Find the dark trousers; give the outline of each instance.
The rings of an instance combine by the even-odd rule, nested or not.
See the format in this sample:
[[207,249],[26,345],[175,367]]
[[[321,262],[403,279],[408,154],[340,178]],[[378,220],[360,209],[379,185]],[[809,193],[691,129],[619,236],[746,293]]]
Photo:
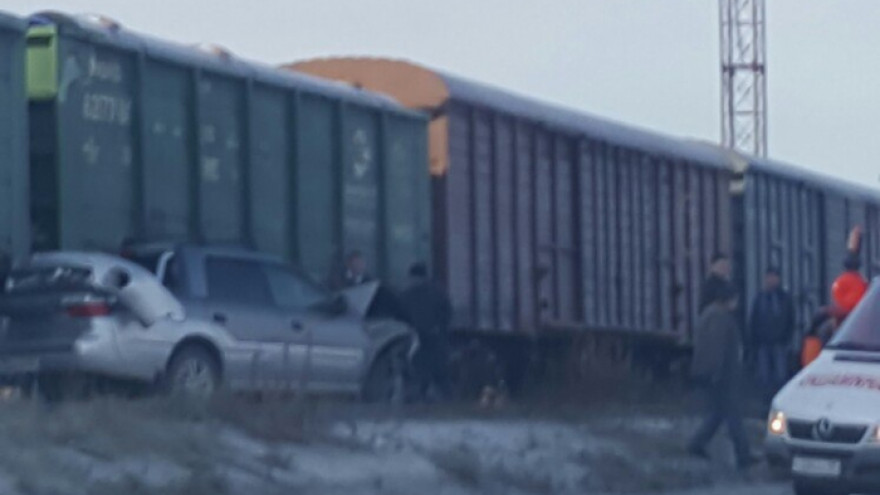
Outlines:
[[449,351],[445,336],[429,334],[420,336],[420,347],[414,358],[420,395],[424,398],[428,395],[432,388],[443,398],[449,398],[451,391],[449,375]]
[[704,450],[722,425],[726,424],[729,436],[732,443],[737,461],[740,465],[747,463],[750,455],[750,448],[743,424],[741,408],[742,401],[734,386],[726,384],[717,384],[710,386],[700,386],[705,402],[705,415],[701,425],[692,439],[690,445],[691,450]]
[[788,346],[784,344],[759,344],[755,350],[756,369],[766,400],[770,400],[785,383],[788,377]]

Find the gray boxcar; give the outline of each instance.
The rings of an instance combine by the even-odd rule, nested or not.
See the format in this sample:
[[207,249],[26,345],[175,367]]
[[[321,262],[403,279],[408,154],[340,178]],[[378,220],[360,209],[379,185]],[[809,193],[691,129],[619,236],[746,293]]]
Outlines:
[[27,100],[25,88],[25,31],[28,24],[23,20],[0,12],[0,253],[16,258],[26,255],[29,248],[28,193],[28,167]]
[[508,333],[553,328],[615,330],[686,339],[696,314],[699,287],[713,251],[730,249],[730,169],[725,155],[718,149],[681,141],[546,104],[410,63],[384,59],[320,59],[293,64],[289,68],[389,94],[405,105],[431,112],[430,159],[434,182],[434,253],[438,274],[453,296],[456,326],[462,330]]
[[856,185],[785,163],[748,157],[736,158],[744,180],[734,201],[735,257],[737,269],[736,273],[747,302],[751,302],[760,289],[764,271],[771,266],[781,269],[784,283],[792,292],[798,310],[799,328],[803,330],[818,307],[829,302],[830,285],[842,271],[848,233],[857,224],[865,229],[863,240],[863,273],[870,278],[880,273],[880,190]]
[[303,75],[296,75],[240,60],[221,49],[202,50],[176,45],[129,32],[112,21],[76,19],[58,14],[35,15],[30,33],[29,89],[32,109],[34,198],[33,208],[38,248],[116,249],[125,238],[180,239],[242,243],[295,260],[316,277],[325,278],[347,250],[363,250],[373,271],[394,283],[403,283],[408,264],[430,257],[429,181],[426,171],[426,118],[381,96]]

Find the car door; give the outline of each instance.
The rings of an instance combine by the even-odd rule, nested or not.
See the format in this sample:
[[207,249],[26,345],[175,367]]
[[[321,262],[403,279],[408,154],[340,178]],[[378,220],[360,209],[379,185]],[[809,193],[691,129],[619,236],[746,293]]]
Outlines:
[[284,327],[285,316],[274,303],[265,272],[258,261],[218,255],[209,255],[204,258],[207,296],[203,310],[206,318],[223,327],[234,337],[233,347],[228,354],[227,379],[234,388],[255,389],[276,389],[286,386],[285,363],[289,353],[290,336]]
[[307,349],[301,370],[306,374],[291,378],[305,380],[310,390],[323,391],[355,391],[359,386],[359,379],[367,353],[368,340],[362,329],[360,320],[344,313],[334,314],[327,304],[332,295],[311,282],[305,277],[283,264],[265,263],[264,267],[274,299],[279,308],[285,312],[288,327],[295,342],[295,349]]

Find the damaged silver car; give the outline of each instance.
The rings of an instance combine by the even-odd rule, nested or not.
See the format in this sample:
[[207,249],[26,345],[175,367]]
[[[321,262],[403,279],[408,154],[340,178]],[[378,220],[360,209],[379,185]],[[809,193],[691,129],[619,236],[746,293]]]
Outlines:
[[403,380],[417,340],[410,328],[396,319],[366,317],[378,284],[368,284],[337,295],[328,292],[294,268],[270,256],[235,248],[180,245],[144,247],[130,251],[125,258],[99,253],[60,252],[35,255],[9,275],[0,304],[3,317],[0,338],[0,376],[6,380],[31,379],[44,391],[59,389],[72,376],[90,383],[121,382],[156,387],[175,393],[207,397],[222,387],[235,391],[263,391],[358,394],[371,401],[393,401],[403,393]]

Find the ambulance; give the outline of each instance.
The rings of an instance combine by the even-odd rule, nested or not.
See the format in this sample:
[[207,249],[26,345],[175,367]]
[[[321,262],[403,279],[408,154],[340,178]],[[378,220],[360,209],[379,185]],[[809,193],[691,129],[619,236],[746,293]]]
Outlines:
[[788,383],[774,398],[767,425],[766,454],[768,462],[791,473],[796,495],[842,495],[852,493],[880,493],[880,279],[875,279],[817,358]]

